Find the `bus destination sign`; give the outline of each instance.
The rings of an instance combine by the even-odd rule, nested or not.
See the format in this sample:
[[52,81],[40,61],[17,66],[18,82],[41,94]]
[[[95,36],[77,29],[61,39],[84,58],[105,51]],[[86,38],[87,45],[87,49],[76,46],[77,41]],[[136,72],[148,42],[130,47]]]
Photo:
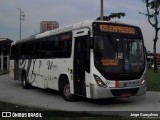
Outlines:
[[101,32],[111,32],[118,33],[131,34],[136,34],[136,29],[132,27],[125,26],[111,25],[105,25],[107,24],[103,25],[103,24],[99,26],[99,28]]

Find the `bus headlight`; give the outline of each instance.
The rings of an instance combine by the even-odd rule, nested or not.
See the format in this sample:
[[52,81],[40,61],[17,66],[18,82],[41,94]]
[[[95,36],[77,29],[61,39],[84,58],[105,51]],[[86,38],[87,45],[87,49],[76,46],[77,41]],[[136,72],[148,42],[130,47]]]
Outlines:
[[103,82],[99,76],[95,75],[93,75],[95,79],[95,80],[100,87],[105,87],[106,88],[107,87],[105,83]]
[[147,80],[143,80],[141,83],[141,85],[144,85],[146,81]]

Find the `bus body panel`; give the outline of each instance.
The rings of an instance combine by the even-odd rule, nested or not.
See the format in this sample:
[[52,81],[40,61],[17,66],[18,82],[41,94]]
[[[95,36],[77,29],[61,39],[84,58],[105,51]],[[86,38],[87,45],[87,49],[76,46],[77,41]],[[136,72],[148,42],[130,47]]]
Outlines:
[[[146,90],[146,81],[147,77],[146,75],[147,69],[146,65],[144,71],[140,78],[141,79],[131,79],[133,80],[127,79],[121,80],[117,77],[116,79],[112,80],[106,78],[97,68],[95,64],[95,54],[94,45],[94,39],[95,35],[94,34],[93,27],[94,23],[102,24],[104,23],[106,24],[99,29],[105,30],[107,30],[106,25],[109,22],[95,21],[97,22],[90,21],[83,22],[65,27],[50,31],[45,32],[41,34],[36,35],[31,39],[27,39],[13,43],[15,44],[21,45],[25,44],[29,40],[34,42],[39,40],[46,39],[53,36],[61,36],[66,33],[72,33],[72,37],[71,39],[72,43],[71,50],[71,54],[69,58],[37,58],[19,59],[15,67],[15,60],[10,60],[10,74],[14,79],[21,80],[24,71],[28,81],[32,86],[38,87],[44,89],[51,88],[49,89],[59,90],[59,82],[61,75],[66,75],[69,81],[70,89],[71,94],[73,94],[89,98],[96,99],[106,98],[121,97],[128,97],[134,95],[141,95],[145,94]],[[84,44],[89,46],[89,56],[86,61],[85,55],[79,54],[79,53],[83,52],[83,49],[87,49],[83,45],[83,41]],[[82,61],[79,67],[78,66],[79,63],[75,61],[77,58]],[[123,26],[123,24],[112,23],[113,26],[114,24]],[[82,52],[78,52],[78,48]],[[96,78],[102,82],[97,81]],[[82,63],[85,61],[88,63]],[[129,30],[128,26],[126,29]],[[124,32],[125,27],[122,31]],[[115,32],[115,37],[117,34]],[[67,35],[63,37],[68,37]],[[89,57],[89,62],[87,61]],[[81,77],[77,77],[77,75],[80,76]]]

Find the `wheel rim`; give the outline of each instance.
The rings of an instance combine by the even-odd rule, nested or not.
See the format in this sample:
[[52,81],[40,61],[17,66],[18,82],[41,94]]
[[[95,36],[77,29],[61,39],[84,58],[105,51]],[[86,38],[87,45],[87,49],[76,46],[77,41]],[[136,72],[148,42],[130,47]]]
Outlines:
[[68,98],[71,96],[70,87],[71,86],[67,85],[64,87],[64,95]]

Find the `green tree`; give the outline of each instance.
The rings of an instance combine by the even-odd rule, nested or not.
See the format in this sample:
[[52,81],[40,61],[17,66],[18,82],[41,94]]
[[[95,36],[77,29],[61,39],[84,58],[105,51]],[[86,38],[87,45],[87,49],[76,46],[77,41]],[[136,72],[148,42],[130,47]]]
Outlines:
[[[120,12],[118,13],[112,13],[108,16],[103,16],[103,20],[108,21],[110,21],[112,19],[117,18],[121,19],[120,18],[125,16],[125,13]],[[100,20],[100,17],[98,17],[97,20]]]
[[154,28],[155,32],[155,35],[153,40],[154,42],[153,46],[154,58],[154,71],[155,73],[159,72],[157,70],[157,59],[156,46],[158,39],[158,35],[160,28],[160,23],[159,25],[160,21],[160,0],[142,0],[142,1],[146,6],[146,11],[147,9],[146,13],[139,12],[141,13],[139,14],[142,14],[146,16],[150,25]]

